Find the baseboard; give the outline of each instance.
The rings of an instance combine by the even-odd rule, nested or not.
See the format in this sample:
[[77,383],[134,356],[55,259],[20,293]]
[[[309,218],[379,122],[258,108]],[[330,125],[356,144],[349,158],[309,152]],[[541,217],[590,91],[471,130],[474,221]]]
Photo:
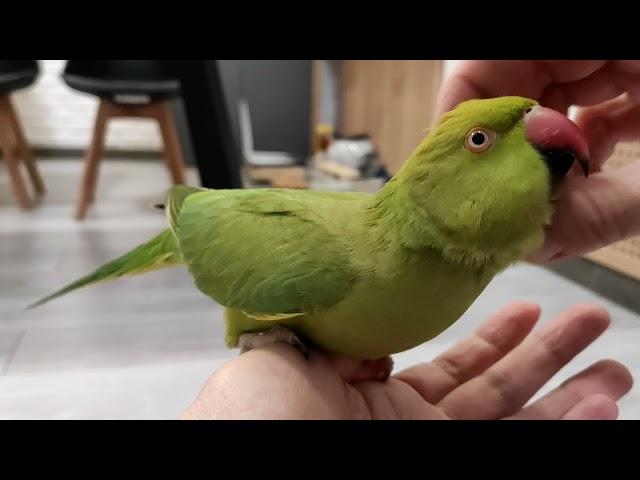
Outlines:
[[563,277],[583,286],[608,299],[636,313],[640,313],[640,282],[632,277],[622,274],[584,258],[575,258],[545,266],[550,270]]
[[[105,150],[104,159],[121,159],[144,160],[156,160],[164,158],[162,152],[157,151],[136,150]],[[34,155],[38,158],[74,158],[76,157],[83,158],[85,154],[85,150],[81,149],[67,148],[57,148],[33,147]]]

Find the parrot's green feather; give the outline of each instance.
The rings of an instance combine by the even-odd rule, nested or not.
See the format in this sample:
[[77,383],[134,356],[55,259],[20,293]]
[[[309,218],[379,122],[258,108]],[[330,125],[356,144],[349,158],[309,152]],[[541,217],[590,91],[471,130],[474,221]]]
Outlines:
[[182,185],[176,185],[170,189],[167,195],[167,202],[166,209],[167,219],[171,229],[175,234],[177,225],[177,219],[185,199],[192,194],[197,192],[204,191],[204,189]]
[[79,279],[29,306],[28,308],[33,308],[43,304],[55,298],[80,288],[101,282],[121,277],[134,275],[175,265],[181,263],[181,258],[177,246],[176,240],[171,230],[167,229],[152,239],[118,258],[104,265],[93,272]]
[[248,317],[256,320],[265,321],[279,321],[291,319],[305,314],[301,312],[286,314],[268,314],[250,313],[243,311],[242,313]]
[[79,279],[46,297],[32,304],[27,308],[34,308],[60,296],[80,288],[120,277],[136,275],[182,263],[181,257],[173,231],[177,216],[184,201],[188,196],[204,189],[178,185],[171,188],[168,193],[166,209],[168,222],[172,228],[164,231],[152,239],[120,257],[104,265],[93,272]]
[[223,305],[239,309],[256,318],[305,313],[325,309],[337,303],[347,295],[356,279],[347,242],[343,240],[340,220],[356,209],[369,195],[270,189],[255,190],[208,191],[191,195],[184,201],[178,222],[177,235],[181,252],[199,289]]

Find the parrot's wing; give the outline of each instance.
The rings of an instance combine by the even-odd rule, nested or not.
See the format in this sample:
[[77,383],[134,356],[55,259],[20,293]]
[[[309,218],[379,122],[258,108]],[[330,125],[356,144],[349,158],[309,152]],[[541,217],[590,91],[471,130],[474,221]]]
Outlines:
[[189,195],[183,203],[178,215],[176,231],[182,256],[195,280],[199,289],[223,305],[241,310],[254,318],[265,320],[275,320],[326,309],[337,303],[347,295],[355,280],[355,271],[351,265],[349,250],[339,232],[338,218],[344,218],[362,202],[361,196],[346,193],[342,198],[331,192],[292,191],[263,189],[259,190],[210,191]]
[[196,187],[192,187],[184,185],[175,185],[168,191],[165,209],[168,221],[172,230],[176,235],[177,220],[180,210],[185,199],[190,195],[197,192],[206,191],[208,190]]

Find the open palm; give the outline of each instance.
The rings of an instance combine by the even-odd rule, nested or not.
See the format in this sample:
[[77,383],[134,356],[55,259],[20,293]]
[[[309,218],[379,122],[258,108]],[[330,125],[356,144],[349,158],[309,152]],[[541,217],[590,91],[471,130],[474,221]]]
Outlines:
[[604,332],[610,323],[608,314],[600,308],[586,305],[575,306],[542,328],[531,332],[540,315],[539,306],[518,302],[509,305],[493,316],[472,335],[431,361],[411,367],[382,382],[375,379],[380,370],[370,363],[313,351],[307,361],[295,348],[285,344],[272,344],[240,355],[212,375],[196,400],[185,415],[185,419],[537,419],[615,419],[618,413],[616,401],[631,388],[632,380],[628,370],[619,363],[609,360],[600,361],[565,382],[559,387],[529,405],[524,406],[538,390],[569,361]]

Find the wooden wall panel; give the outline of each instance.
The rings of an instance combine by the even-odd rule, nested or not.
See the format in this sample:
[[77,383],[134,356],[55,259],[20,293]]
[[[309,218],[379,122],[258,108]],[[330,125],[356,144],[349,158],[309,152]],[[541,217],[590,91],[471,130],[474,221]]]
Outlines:
[[443,61],[393,61],[379,60],[369,61],[356,60],[342,62],[342,82],[340,130],[346,134],[369,133],[384,163],[391,173],[395,173],[401,166],[425,135],[425,130],[432,124],[435,104],[442,77]]

